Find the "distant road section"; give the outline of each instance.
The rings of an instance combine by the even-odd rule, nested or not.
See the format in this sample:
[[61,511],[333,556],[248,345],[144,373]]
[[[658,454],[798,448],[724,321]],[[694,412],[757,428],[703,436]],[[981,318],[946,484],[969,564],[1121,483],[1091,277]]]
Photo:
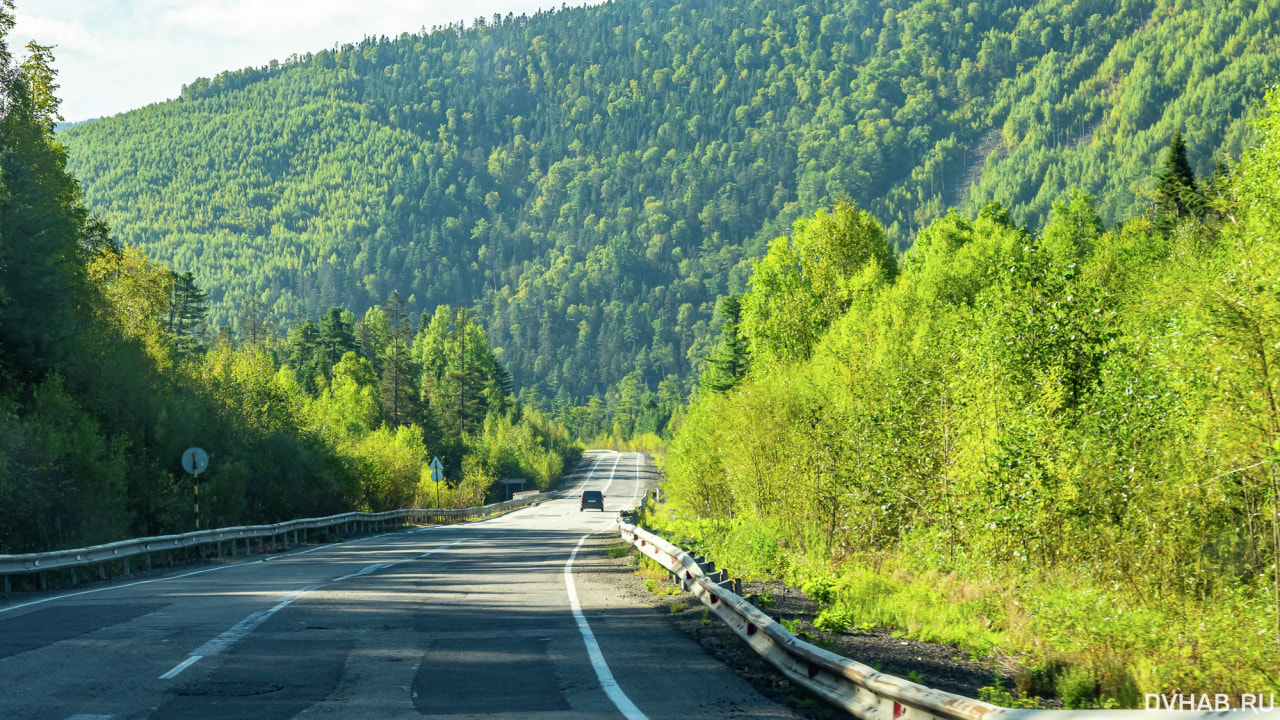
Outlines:
[[[790,718],[793,714],[761,696],[648,609],[617,601],[599,574],[619,571],[599,559],[613,538],[617,512],[634,507],[656,483],[656,473],[640,453],[589,452],[559,499],[481,522],[396,532],[249,562],[80,590],[0,607],[0,717],[50,720],[368,718],[472,717],[547,718]],[[579,493],[586,488],[604,492],[605,511],[579,509]]]

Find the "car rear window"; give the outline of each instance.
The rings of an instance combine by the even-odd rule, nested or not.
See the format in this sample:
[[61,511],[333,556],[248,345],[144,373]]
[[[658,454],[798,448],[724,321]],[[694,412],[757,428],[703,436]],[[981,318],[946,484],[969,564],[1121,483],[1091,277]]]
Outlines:
[[602,498],[602,493],[599,491],[585,491],[583,494],[583,498],[586,499],[593,500]]

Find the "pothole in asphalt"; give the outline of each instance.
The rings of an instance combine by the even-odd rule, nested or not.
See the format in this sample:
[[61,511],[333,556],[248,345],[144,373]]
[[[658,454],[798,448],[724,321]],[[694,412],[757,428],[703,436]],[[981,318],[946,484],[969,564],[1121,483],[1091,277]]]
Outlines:
[[264,695],[281,691],[285,686],[273,683],[212,682],[178,690],[177,694],[181,696],[237,697],[244,697]]

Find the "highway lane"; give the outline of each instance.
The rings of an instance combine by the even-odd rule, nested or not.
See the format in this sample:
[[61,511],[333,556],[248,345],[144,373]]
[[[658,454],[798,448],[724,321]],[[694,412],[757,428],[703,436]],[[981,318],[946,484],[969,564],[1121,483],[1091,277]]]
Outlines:
[[[604,544],[612,539],[617,512],[634,506],[656,482],[656,474],[639,453],[589,453],[558,499],[485,521],[390,533],[229,566],[201,567],[185,574],[96,587],[0,608],[0,717],[99,720],[134,718],[365,718],[480,717],[583,718],[791,717],[646,609],[620,604],[594,575]],[[606,512],[578,509],[578,495],[584,488],[604,491]]]

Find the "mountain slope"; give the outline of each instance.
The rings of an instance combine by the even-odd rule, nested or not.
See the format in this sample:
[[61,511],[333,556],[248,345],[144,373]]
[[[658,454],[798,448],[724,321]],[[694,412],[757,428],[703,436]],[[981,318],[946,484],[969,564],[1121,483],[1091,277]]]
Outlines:
[[1280,21],[1280,2],[1179,2],[1169,6],[1138,0],[812,2],[798,7],[775,0],[723,4],[691,2],[621,2],[362,42],[191,83],[179,99],[61,132],[89,206],[104,215],[118,235],[181,271],[192,270],[214,300],[213,321],[232,325],[245,298],[256,295],[281,321],[338,304],[360,313],[397,289],[415,312],[430,313],[436,304],[473,305],[517,382],[568,402],[602,393],[629,373],[651,388],[664,378],[687,379],[710,345],[715,298],[746,289],[752,260],[796,218],[846,195],[874,214],[903,249],[917,229],[955,204],[970,212],[996,198],[1020,221],[1037,224],[1071,184],[1093,191],[1108,223],[1122,218],[1150,185],[1149,171],[1176,126],[1186,130],[1196,171],[1204,174],[1247,143],[1245,115],[1280,70],[1270,28]]

